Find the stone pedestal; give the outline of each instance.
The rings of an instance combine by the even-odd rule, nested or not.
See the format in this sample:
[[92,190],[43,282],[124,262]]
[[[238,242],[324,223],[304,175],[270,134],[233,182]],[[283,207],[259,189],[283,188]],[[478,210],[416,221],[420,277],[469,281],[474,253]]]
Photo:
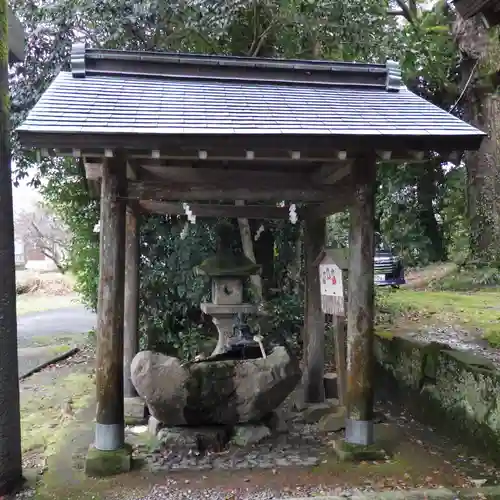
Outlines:
[[124,397],[124,416],[126,425],[138,425],[142,424],[146,422],[146,416],[147,410],[146,406],[142,398],[138,397]]
[[348,443],[343,439],[339,439],[332,442],[334,451],[340,461],[347,462],[354,462],[375,461],[388,459],[390,456],[384,449],[377,444],[367,445],[368,446],[360,445],[356,445]]
[[217,345],[211,356],[214,356],[226,352],[230,340],[233,336],[234,318],[236,314],[254,314],[257,310],[257,306],[250,304],[245,304],[221,305],[210,303],[204,303],[200,305],[203,312],[212,316],[213,322],[217,328],[219,336]]
[[96,477],[96,478],[112,476],[130,471],[132,464],[132,448],[126,444],[123,447],[112,451],[102,451],[97,449],[92,445],[90,446],[85,463],[85,474],[90,477]]

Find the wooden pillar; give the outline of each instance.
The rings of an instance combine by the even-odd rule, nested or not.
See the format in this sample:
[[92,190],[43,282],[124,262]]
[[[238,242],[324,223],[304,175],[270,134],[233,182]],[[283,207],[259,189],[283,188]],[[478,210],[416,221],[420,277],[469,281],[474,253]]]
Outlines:
[[347,373],[346,352],[346,343],[345,320],[344,316],[334,316],[334,331],[335,361],[337,376],[338,399],[341,406],[345,406],[346,402],[346,377]]
[[140,244],[139,240],[140,232],[140,214],[138,208],[135,204],[128,204],[126,211],[126,236],[125,269],[124,322],[124,398],[133,398],[137,396],[135,388],[131,381],[130,367],[133,359],[139,350],[139,323],[138,319],[139,307],[139,275],[140,253]]
[[19,389],[17,342],[16,301],[14,243],[11,167],[9,96],[8,73],[8,6],[6,0],[0,0],[0,159],[0,341],[1,345],[0,356],[0,495],[8,494],[21,484],[22,480]]
[[351,218],[349,252],[347,335],[348,378],[347,383],[347,408],[346,441],[353,444],[368,445],[373,443],[373,379],[374,357],[373,351],[374,293],[374,226],[376,169],[375,156],[367,156],[355,160],[352,170],[354,194],[350,212]]
[[324,250],[326,235],[326,218],[313,215],[312,211],[306,211],[304,222],[304,243],[306,282],[305,293],[305,330],[304,335],[305,341],[305,363],[303,377],[304,399],[306,403],[316,403],[325,401],[324,380],[325,320],[323,311],[322,313],[319,273],[317,263],[318,255]]
[[100,230],[100,267],[97,330],[97,372],[96,376],[97,400],[97,410],[94,446],[99,450],[116,450],[124,446],[123,348],[124,279],[125,269],[124,261],[125,253],[125,217],[126,159],[120,152],[114,158],[107,158],[102,170]]

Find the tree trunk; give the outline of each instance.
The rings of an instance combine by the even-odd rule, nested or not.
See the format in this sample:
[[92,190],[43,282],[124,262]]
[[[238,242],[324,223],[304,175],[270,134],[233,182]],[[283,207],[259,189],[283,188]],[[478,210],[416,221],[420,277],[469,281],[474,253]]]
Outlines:
[[0,405],[2,409],[0,413],[0,495],[8,494],[16,488],[22,481],[20,416],[18,369],[15,270],[11,166],[8,72],[8,9],[6,0],[0,0],[0,197],[0,373]]
[[275,288],[276,284],[274,262],[274,233],[270,230],[264,230],[261,234],[258,240],[253,243],[256,260],[261,266],[261,276],[263,299],[265,302],[269,297],[269,290]]
[[478,151],[468,153],[466,162],[467,170],[468,214],[471,228],[470,239],[471,255],[474,261],[485,264],[500,263],[500,208],[498,200],[500,193],[500,98],[492,92],[481,92],[475,91],[475,104],[469,104],[473,115],[471,123],[488,134]]
[[436,169],[441,167],[431,160],[421,166],[419,164],[419,174],[417,177],[418,199],[419,205],[419,218],[421,226],[430,243],[429,247],[429,260],[432,262],[446,261],[446,248],[442,231],[436,219],[433,204],[436,197]]
[[[256,264],[256,261],[250,225],[248,219],[240,218],[238,222],[241,238],[243,251],[246,257]],[[256,301],[260,303],[263,297],[262,280],[260,275],[252,275],[250,278],[256,297]],[[236,204],[240,206],[244,205],[245,201],[237,201]]]
[[[468,152],[466,156],[468,216],[470,227],[470,255],[473,261],[487,265],[500,261],[500,232],[499,209],[496,202],[497,193],[500,189],[498,167],[500,156],[498,142],[500,138],[500,107],[496,92],[487,75],[479,75],[478,62],[487,61],[495,54],[490,54],[491,46],[488,34],[478,18],[474,18],[466,21],[458,17],[453,28],[458,47],[462,55],[460,67],[463,98],[460,103],[463,108],[465,120],[488,134],[478,151]],[[497,61],[491,61],[490,67]]]
[[293,292],[298,295],[300,294],[300,279],[302,268],[302,242],[303,234],[302,227],[301,225],[297,234],[297,239],[295,243],[295,254],[293,262],[290,267],[290,272],[291,278],[293,282]]

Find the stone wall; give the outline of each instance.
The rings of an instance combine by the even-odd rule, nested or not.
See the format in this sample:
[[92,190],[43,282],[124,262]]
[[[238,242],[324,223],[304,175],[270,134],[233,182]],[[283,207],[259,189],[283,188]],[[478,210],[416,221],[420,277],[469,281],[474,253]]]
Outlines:
[[425,344],[385,332],[377,332],[374,346],[377,360],[377,388],[380,398],[403,404],[418,420],[438,428],[446,433],[461,437],[460,441],[468,444],[478,451],[485,452],[500,463],[500,372],[487,358],[467,352],[457,351],[438,343]]

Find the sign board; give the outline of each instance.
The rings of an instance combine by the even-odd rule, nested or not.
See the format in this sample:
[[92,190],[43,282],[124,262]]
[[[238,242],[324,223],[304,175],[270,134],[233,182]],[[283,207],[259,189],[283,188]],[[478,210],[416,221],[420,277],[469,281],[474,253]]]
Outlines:
[[334,263],[327,262],[319,264],[320,281],[321,295],[339,297],[344,297],[342,270]]
[[345,316],[345,309],[344,286],[343,272],[347,269],[348,262],[345,249],[326,249],[318,267],[320,284],[322,311],[326,314],[331,314],[335,316]]

